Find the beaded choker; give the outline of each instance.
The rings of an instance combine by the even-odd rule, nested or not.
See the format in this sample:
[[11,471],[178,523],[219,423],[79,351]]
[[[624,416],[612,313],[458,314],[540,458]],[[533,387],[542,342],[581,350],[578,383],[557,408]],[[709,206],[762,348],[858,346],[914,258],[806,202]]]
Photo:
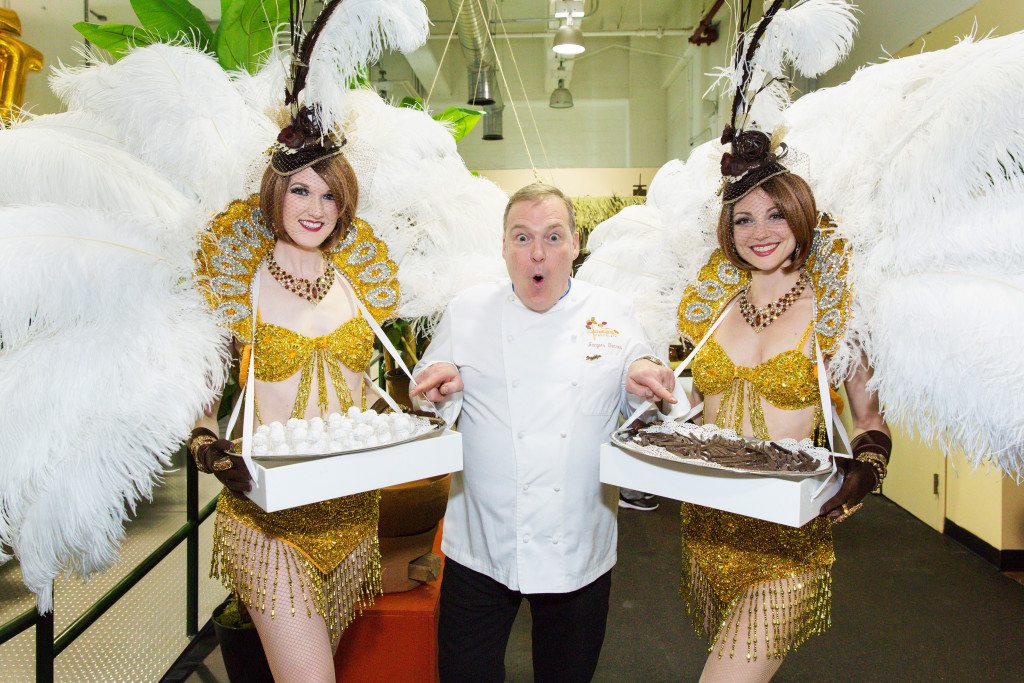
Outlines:
[[807,285],[808,279],[806,273],[802,272],[796,284],[780,298],[761,308],[756,307],[748,301],[747,294],[750,285],[744,288],[739,296],[739,310],[746,321],[757,334],[770,325],[790,307],[800,297]]
[[326,263],[325,272],[313,281],[296,277],[286,272],[276,261],[271,252],[267,259],[267,268],[276,281],[289,291],[314,304],[318,304],[326,295],[334,283],[335,273],[334,267],[330,263]]

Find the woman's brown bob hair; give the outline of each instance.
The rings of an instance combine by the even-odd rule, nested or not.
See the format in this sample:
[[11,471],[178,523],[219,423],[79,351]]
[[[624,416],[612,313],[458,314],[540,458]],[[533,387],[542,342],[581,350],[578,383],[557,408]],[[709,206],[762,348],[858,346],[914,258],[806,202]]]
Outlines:
[[[323,179],[329,188],[339,211],[337,222],[331,232],[320,246],[321,251],[329,251],[344,237],[355,216],[358,199],[358,181],[352,168],[343,155],[338,154],[317,162],[310,167]],[[260,206],[268,226],[277,238],[288,243],[293,243],[283,226],[283,204],[292,176],[279,176],[269,165],[263,176],[260,191]]]
[[[782,269],[784,273],[791,273],[803,267],[808,257],[818,222],[818,215],[812,191],[806,182],[801,177],[791,173],[784,173],[768,179],[760,186],[774,202],[787,222],[794,235],[796,246],[791,264]],[[723,206],[717,229],[717,236],[719,244],[729,261],[742,270],[749,271],[755,269],[739,256],[735,243],[733,222],[735,208],[737,201]]]

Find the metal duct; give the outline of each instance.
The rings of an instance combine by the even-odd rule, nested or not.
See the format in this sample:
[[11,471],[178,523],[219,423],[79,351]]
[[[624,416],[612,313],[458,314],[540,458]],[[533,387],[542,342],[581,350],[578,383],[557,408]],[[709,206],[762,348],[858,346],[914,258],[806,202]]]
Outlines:
[[[488,34],[488,23],[478,2],[459,0],[448,0],[453,17],[457,17],[456,28],[467,65],[469,104],[487,107],[487,114],[484,118],[484,139],[501,139],[501,114],[503,107],[496,77],[497,62],[493,52]],[[489,131],[495,136],[489,138]]]
[[501,103],[497,105],[489,105],[484,107],[485,115],[483,118],[483,140],[503,140],[503,125],[502,114],[504,107]]

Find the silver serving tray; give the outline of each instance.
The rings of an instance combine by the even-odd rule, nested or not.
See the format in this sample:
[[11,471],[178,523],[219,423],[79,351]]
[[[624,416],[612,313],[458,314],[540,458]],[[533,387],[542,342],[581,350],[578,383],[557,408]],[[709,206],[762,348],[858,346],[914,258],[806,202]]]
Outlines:
[[[436,437],[444,431],[446,424],[440,417],[417,415],[416,417],[429,421],[433,427],[430,431],[421,434],[385,444],[322,454],[301,454],[252,456],[253,461],[268,469],[275,467],[304,462],[317,459],[326,458],[383,449],[411,442]],[[241,439],[234,440],[236,450],[232,450],[231,454],[241,456],[239,449]]]
[[[736,473],[761,476],[799,479],[818,476],[831,471],[832,467],[831,462],[819,461],[819,469],[807,472],[801,472],[770,470],[755,470],[730,467],[698,458],[684,458],[671,453],[663,448],[655,446],[641,447],[630,439],[621,429],[611,434],[611,442],[623,450],[635,454],[703,468]],[[740,437],[744,441],[756,441],[758,440]]]

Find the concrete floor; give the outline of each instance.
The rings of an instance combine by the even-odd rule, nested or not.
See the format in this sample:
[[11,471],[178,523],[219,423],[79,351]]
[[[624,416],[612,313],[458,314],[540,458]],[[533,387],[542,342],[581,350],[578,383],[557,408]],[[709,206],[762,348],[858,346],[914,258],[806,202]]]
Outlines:
[[[961,546],[934,531],[883,497],[871,497],[861,512],[835,530],[837,562],[834,568],[833,627],[826,635],[812,639],[786,660],[774,681],[1024,681],[1024,587]],[[609,625],[595,681],[697,681],[706,656],[703,642],[695,637],[677,591],[680,547],[677,502],[662,500],[660,509],[651,513],[620,510],[619,562],[614,572]],[[506,659],[509,682],[531,682],[529,610],[525,602],[514,627]],[[214,650],[187,680],[206,683],[227,681],[218,650]]]

